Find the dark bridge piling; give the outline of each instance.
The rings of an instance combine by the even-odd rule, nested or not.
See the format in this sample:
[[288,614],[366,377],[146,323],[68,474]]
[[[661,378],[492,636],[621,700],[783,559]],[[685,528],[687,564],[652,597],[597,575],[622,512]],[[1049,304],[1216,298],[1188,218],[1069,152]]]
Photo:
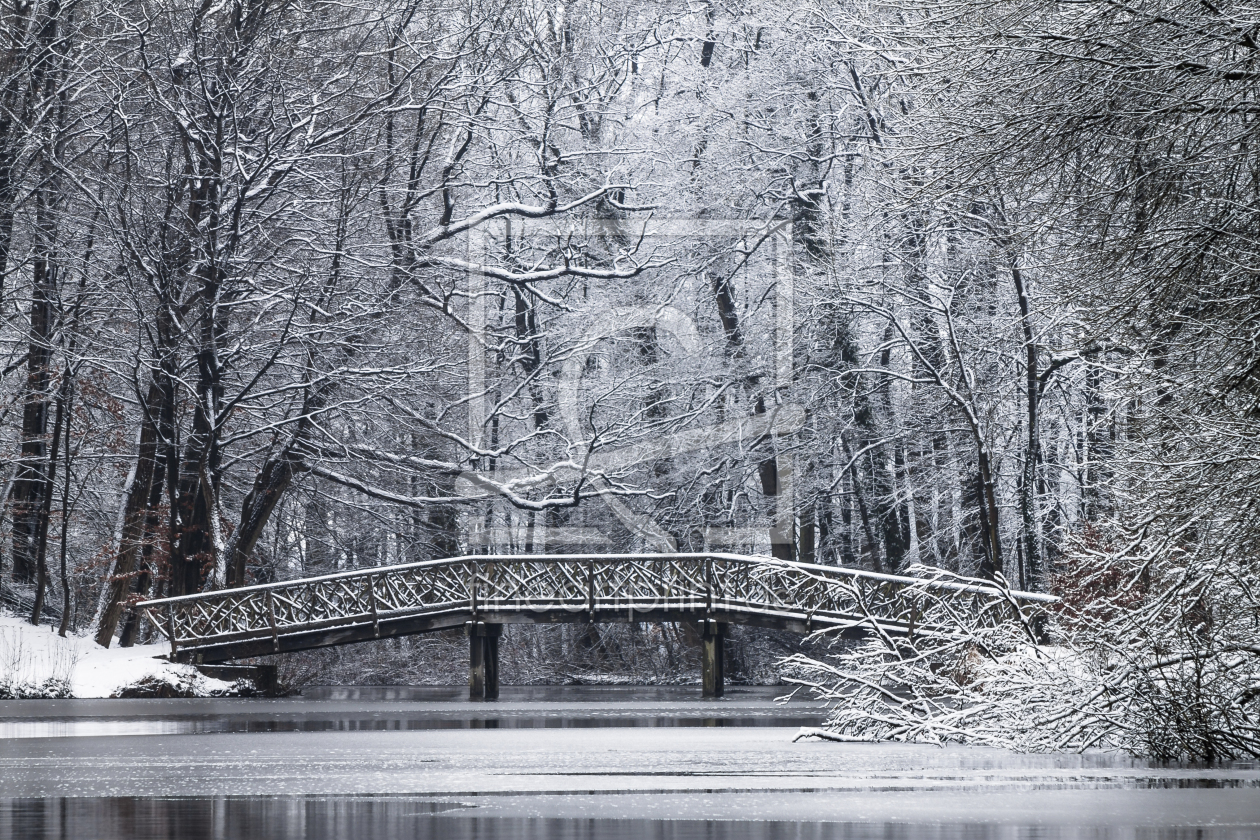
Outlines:
[[465,623],[465,632],[470,642],[469,696],[471,700],[496,700],[499,696],[499,667],[498,644],[504,625],[475,621]]
[[728,628],[727,623],[710,620],[701,621],[702,657],[702,696],[706,698],[718,698],[724,695],[724,670],[725,658],[724,641]]

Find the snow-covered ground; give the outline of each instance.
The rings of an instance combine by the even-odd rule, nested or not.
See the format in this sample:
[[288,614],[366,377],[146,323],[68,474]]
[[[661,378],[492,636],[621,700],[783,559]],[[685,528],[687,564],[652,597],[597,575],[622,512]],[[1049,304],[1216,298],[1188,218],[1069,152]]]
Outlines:
[[66,696],[85,699],[117,696],[126,689],[142,685],[152,689],[164,684],[180,695],[206,696],[231,690],[233,684],[205,677],[191,666],[172,663],[156,658],[167,651],[164,645],[150,645],[127,648],[102,648],[89,638],[72,635],[63,638],[49,625],[34,626],[17,617],[0,615],[0,697]]

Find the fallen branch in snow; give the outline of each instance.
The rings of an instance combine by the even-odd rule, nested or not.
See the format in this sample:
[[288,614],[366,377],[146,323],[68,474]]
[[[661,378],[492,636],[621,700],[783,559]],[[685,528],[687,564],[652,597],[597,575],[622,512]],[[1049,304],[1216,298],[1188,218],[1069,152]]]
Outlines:
[[793,739],[794,743],[803,739],[814,738],[829,741],[851,743],[855,742],[866,743],[873,743],[874,739],[855,737],[816,727],[801,727]]

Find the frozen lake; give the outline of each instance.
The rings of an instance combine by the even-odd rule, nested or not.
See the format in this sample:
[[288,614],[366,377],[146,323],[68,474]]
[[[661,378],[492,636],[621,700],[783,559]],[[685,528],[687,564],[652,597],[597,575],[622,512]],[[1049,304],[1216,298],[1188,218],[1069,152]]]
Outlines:
[[774,703],[781,689],[734,689],[722,700],[701,701],[696,689],[566,688],[506,689],[500,702],[473,704],[460,698],[465,689],[324,689],[281,700],[0,701],[0,838],[483,838],[818,838],[1185,837],[1260,838],[1260,766],[1242,763],[1220,768],[1156,767],[1111,754],[1024,756],[995,750],[791,741],[798,727],[818,723],[821,712],[808,702]]

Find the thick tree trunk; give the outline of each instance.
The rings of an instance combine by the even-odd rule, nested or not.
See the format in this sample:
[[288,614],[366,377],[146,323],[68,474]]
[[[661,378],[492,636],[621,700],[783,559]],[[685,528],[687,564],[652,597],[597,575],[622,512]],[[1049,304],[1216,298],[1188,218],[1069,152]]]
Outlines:
[[152,382],[149,388],[141,421],[136,459],[125,494],[121,529],[104,599],[98,616],[95,641],[106,648],[111,644],[131,589],[137,560],[150,511],[150,500],[156,485],[159,494],[161,489],[161,479],[156,478],[160,445],[158,424],[160,415],[163,410],[163,390],[157,382]]
[[295,444],[291,443],[279,457],[268,460],[260,471],[250,492],[243,503],[240,523],[234,536],[226,585],[230,587],[246,586],[247,562],[278,503],[291,485],[296,474],[305,468]]
[[179,530],[172,549],[170,576],[170,594],[174,596],[194,594],[202,590],[203,584],[213,572],[215,560],[210,518],[213,514],[212,503],[204,491],[202,476],[205,467],[202,461],[209,454],[197,451],[201,447],[188,447],[182,464],[178,504]]
[[798,555],[800,562],[813,564],[817,562],[817,551],[816,530],[817,510],[815,506],[810,506],[803,512],[799,530]]
[[[53,491],[51,473],[56,467],[47,457],[47,426],[50,402],[52,345],[58,289],[57,243],[60,197],[60,141],[40,144],[38,182],[34,190],[35,215],[33,273],[27,360],[27,379],[24,390],[21,452],[10,501],[13,529],[13,578],[26,581],[38,570],[41,538],[46,539],[46,523],[41,527],[42,510]],[[36,2],[20,4],[9,44],[16,48],[9,54],[25,67],[8,66],[10,77],[4,92],[5,115],[0,131],[0,200],[6,199],[0,210],[0,274],[7,266],[17,185],[12,114],[23,113],[21,124],[26,130],[49,113],[56,114],[46,127],[57,130],[66,122],[65,100],[58,90],[65,44],[59,37],[63,11],[59,0],[54,0],[38,15]],[[44,570],[37,599],[42,598],[42,587],[47,575]],[[47,106],[56,104],[61,95],[60,106],[49,111]],[[17,46],[28,37],[34,39]]]
[[27,363],[27,378],[24,389],[22,420],[22,441],[16,479],[11,490],[10,505],[13,533],[12,541],[13,575],[15,580],[29,582],[36,574],[40,507],[48,489],[47,425],[50,403],[50,383],[51,339],[55,293],[55,269],[45,256],[36,261],[34,271],[34,294],[31,305]]
[[60,390],[56,403],[56,415],[46,473],[47,477],[43,498],[41,499],[36,526],[36,555],[37,583],[30,623],[37,626],[43,609],[48,584],[47,547],[52,498],[55,491],[55,481],[63,423],[65,422],[66,399],[66,390],[64,386]]
[[[13,533],[13,575],[16,580],[29,581],[36,571],[42,503],[51,490],[50,462],[47,453],[47,426],[51,396],[52,334],[55,320],[53,308],[57,295],[57,271],[50,254],[49,232],[45,230],[40,237],[43,247],[34,264],[33,284],[27,357],[27,379],[24,388],[21,453],[10,499]],[[41,227],[47,227],[48,221],[41,218]],[[41,208],[40,216],[46,216],[47,208]],[[41,206],[48,199],[40,197]]]
[[174,596],[198,593],[208,583],[214,586],[223,585],[227,549],[223,544],[218,504],[220,463],[218,412],[223,399],[224,387],[218,356],[224,330],[219,306],[220,284],[216,270],[211,267],[202,272],[200,293],[201,320],[198,339],[196,394],[192,433],[185,448],[179,483],[178,506],[179,534],[171,557],[171,583]]
[[[67,559],[68,547],[68,528],[70,512],[72,449],[72,428],[74,391],[72,373],[68,365],[63,374],[63,399],[65,417],[63,446],[64,446],[63,482],[59,544],[59,567],[62,592],[62,616],[58,631],[59,635],[64,638],[68,631],[71,619],[72,603]],[[63,406],[59,405],[59,413],[63,410]],[[77,330],[77,316],[75,326]]]
[[20,179],[20,152],[29,127],[25,118],[27,111],[23,101],[28,91],[31,54],[30,34],[33,28],[31,20],[38,10],[38,3],[30,0],[13,4],[11,10],[6,9],[3,37],[7,47],[0,56],[0,74],[7,80],[0,95],[0,300],[3,300],[12,244],[14,221]]

